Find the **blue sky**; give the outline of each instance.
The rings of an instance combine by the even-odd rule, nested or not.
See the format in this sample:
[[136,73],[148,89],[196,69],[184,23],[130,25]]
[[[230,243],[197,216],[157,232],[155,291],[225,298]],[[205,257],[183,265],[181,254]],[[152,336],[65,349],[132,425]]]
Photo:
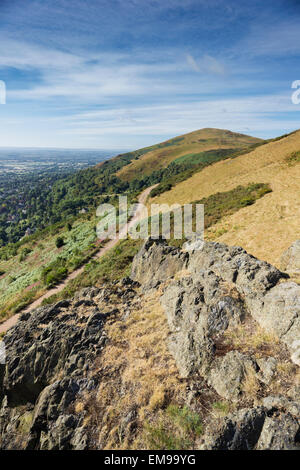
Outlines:
[[0,0],[0,79],[6,83],[6,104],[0,104],[0,146],[58,147],[81,148],[137,148],[204,127],[219,127],[267,138],[300,128],[300,106],[292,103],[292,82],[300,79],[300,1],[286,0],[163,0]]

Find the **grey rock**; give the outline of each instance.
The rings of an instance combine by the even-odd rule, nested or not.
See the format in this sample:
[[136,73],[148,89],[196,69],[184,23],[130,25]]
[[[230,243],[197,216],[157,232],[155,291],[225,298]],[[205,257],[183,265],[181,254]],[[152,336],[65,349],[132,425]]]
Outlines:
[[238,401],[243,392],[243,385],[247,374],[256,374],[258,370],[258,367],[255,361],[249,357],[237,351],[231,351],[222,358],[218,358],[208,374],[208,384],[212,386],[217,391],[220,396],[233,401]]
[[282,255],[280,261],[280,268],[287,273],[292,276],[296,276],[300,274],[300,240],[296,240]]
[[[275,267],[250,255],[240,247],[231,247],[218,243],[204,243],[202,249],[187,252],[185,259],[181,255],[185,253],[167,246],[165,242],[156,242],[148,240],[134,260],[132,276],[149,287],[176,275],[176,271],[184,269],[187,273],[185,279],[169,283],[161,299],[171,330],[170,347],[182,376],[186,376],[195,372],[206,373],[214,362],[214,350],[220,335],[231,325],[239,325],[249,313],[263,328],[272,332],[286,344],[290,351],[292,360],[299,365],[300,361],[300,286],[291,282],[278,283],[288,278],[287,274],[280,271]],[[224,283],[235,290],[238,295],[224,294]],[[262,381],[268,380],[261,375]]]
[[186,266],[188,259],[188,254],[183,252],[179,249],[169,246],[165,240],[159,239],[158,240],[148,239],[133,260],[132,269],[130,278],[142,284],[144,289],[148,287],[154,287],[157,282],[171,277]]
[[299,432],[299,421],[288,413],[283,415],[279,414],[272,416],[267,416],[264,423],[259,440],[258,440],[256,448],[258,450],[300,450],[300,444],[297,436]]
[[58,317],[58,311],[51,306],[37,310],[26,322],[19,323],[7,333],[5,340],[7,355],[6,371],[3,381],[3,389],[11,405],[30,402],[34,402],[40,393],[58,373],[64,370],[70,373],[92,360],[96,353],[106,341],[102,333],[103,329],[103,317],[100,312],[90,316],[85,327],[77,326],[78,318],[73,321],[67,317],[65,321]]
[[269,357],[267,358],[261,358],[256,361],[259,368],[259,370],[258,377],[260,381],[267,385],[270,383],[273,378],[276,371],[277,366],[277,362],[275,358],[273,357]]
[[172,333],[169,342],[170,349],[175,357],[180,373],[184,377],[196,372],[206,373],[215,358],[215,340],[220,335],[230,326],[240,324],[247,313],[241,301],[226,294],[222,286],[221,278],[209,271],[199,275],[196,282],[192,277],[187,277],[177,281],[171,281],[161,297],[161,302],[165,310],[170,328]]
[[89,446],[89,438],[87,429],[83,426],[76,429],[75,430],[70,442],[71,444],[72,449],[81,450],[88,450]]
[[250,306],[257,298],[265,293],[271,288],[277,284],[279,280],[289,277],[284,273],[280,272],[278,269],[266,262],[259,260],[253,256],[248,254],[245,250],[240,247],[230,247],[223,244],[211,242],[203,245],[203,250],[190,253],[190,260],[188,264],[189,271],[197,278],[198,273],[202,271],[212,271],[226,281],[234,283],[241,294],[244,296],[246,304]]
[[283,341],[287,346],[291,353],[292,360],[298,365],[300,365],[299,357],[300,353],[300,349],[299,345],[300,339],[300,286],[293,282],[285,282],[273,287],[263,298],[263,306],[259,309],[255,309],[251,312],[253,316],[259,323],[262,327],[271,332]]
[[212,422],[205,433],[200,449],[205,450],[300,450],[299,429],[299,419],[288,412],[267,406],[258,406],[258,407],[243,409],[229,415],[218,423]]
[[294,417],[300,419],[300,404],[299,400],[300,396],[297,396],[297,401],[288,397],[280,395],[274,396],[268,396],[261,400],[264,407],[268,410],[275,410],[280,411],[283,413],[288,413]]
[[300,366],[300,340],[297,339],[293,341],[289,344],[289,348],[291,353],[291,359],[296,365]]
[[212,424],[204,435],[204,443],[200,446],[201,450],[253,450],[258,442],[264,423],[266,414],[263,406],[250,409],[243,409],[226,417],[219,425]]
[[[101,352],[107,340],[107,336],[104,330],[105,320],[109,314],[99,311],[96,299],[103,293],[98,289],[89,288],[77,294],[75,298],[37,309],[10,329],[5,336],[6,358],[6,367],[0,385],[2,404],[0,408],[0,448],[55,449],[88,449],[89,442],[87,430],[82,427],[83,414],[81,412],[75,415],[69,411],[81,393],[94,391],[100,379],[89,372],[96,358]],[[20,423],[25,422],[26,432],[22,433]],[[110,296],[109,288],[104,295]]]

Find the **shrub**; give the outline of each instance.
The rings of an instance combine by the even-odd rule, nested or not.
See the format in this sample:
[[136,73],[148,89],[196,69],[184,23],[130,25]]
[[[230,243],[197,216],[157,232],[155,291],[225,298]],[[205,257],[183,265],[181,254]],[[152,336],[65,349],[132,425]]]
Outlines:
[[165,429],[161,422],[157,427],[150,426],[147,422],[145,426],[146,434],[146,439],[149,445],[149,448],[155,450],[184,450],[189,448],[191,444],[189,441],[184,441],[184,439],[176,437],[170,430]]
[[75,270],[83,265],[86,260],[86,257],[82,256],[74,256],[74,257],[68,260],[68,264],[72,270]]
[[182,408],[176,405],[169,405],[167,409],[167,414],[171,417],[175,424],[186,433],[191,434],[195,436],[198,436],[202,434],[203,429],[201,421],[199,415],[192,411],[186,406]]
[[68,270],[66,266],[66,259],[64,258],[58,258],[57,260],[53,262],[43,269],[41,276],[41,278],[44,284],[48,287],[53,287],[68,275]]
[[65,243],[63,238],[61,237],[57,237],[55,243],[56,247],[59,248],[63,246],[64,244]]
[[45,283],[47,287],[53,287],[67,276],[68,272],[67,268],[63,267],[60,267],[56,272],[52,272],[48,273],[45,279]]
[[154,198],[154,197],[159,195],[163,193],[172,189],[172,184],[170,183],[161,183],[156,187],[152,189],[150,193],[150,197]]
[[228,403],[226,402],[217,401],[212,404],[212,408],[219,413],[223,415],[227,415],[229,413],[230,409],[230,407]]
[[19,262],[23,262],[26,259],[27,255],[32,251],[29,248],[25,247],[21,252],[19,258]]
[[300,151],[295,151],[297,152],[294,152],[289,156],[286,158],[286,160],[289,166],[291,166],[295,164],[300,162]]
[[240,201],[240,205],[243,207],[245,207],[251,205],[255,203],[255,198],[254,196],[251,196],[244,198]]

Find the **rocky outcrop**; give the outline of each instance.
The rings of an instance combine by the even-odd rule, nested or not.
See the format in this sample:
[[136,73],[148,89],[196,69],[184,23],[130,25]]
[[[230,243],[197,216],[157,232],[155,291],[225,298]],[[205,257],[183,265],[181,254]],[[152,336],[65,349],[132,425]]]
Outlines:
[[[133,261],[131,277],[102,288],[87,288],[77,293],[74,298],[40,308],[29,314],[22,314],[17,324],[5,336],[5,367],[0,365],[0,449],[92,449],[107,445],[106,436],[117,433],[119,440],[128,438],[127,433],[138,433],[137,427],[141,420],[137,403],[118,415],[118,422],[110,423],[110,411],[104,413],[99,390],[106,390],[106,401],[112,390],[117,391],[115,396],[126,394],[125,383],[131,383],[132,373],[122,375],[123,361],[118,362],[119,355],[136,350],[136,343],[130,344],[129,335],[120,349],[124,331],[133,332],[128,328],[136,328],[135,334],[138,338],[140,331],[136,326],[136,312],[140,310],[140,299],[143,298],[142,323],[146,314],[156,319],[154,323],[147,323],[147,334],[151,335],[151,325],[155,328],[158,317],[179,372],[173,367],[172,383],[178,379],[182,406],[188,406],[200,413],[206,410],[204,436],[195,445],[202,449],[298,449],[300,440],[299,421],[300,417],[299,386],[293,379],[300,363],[300,286],[289,280],[287,275],[268,263],[256,259],[241,248],[214,243],[204,243],[201,250],[187,251],[168,246],[164,240],[148,240]],[[256,350],[254,346],[245,344],[244,334],[249,336],[259,330],[263,336],[265,331],[276,344]],[[160,406],[166,407],[172,395],[164,384],[163,394],[149,396],[152,411]],[[212,414],[212,403],[221,403],[225,400],[233,411],[224,418]],[[151,355],[151,348],[145,348],[144,338],[139,344],[140,351],[133,356],[143,363],[145,357]],[[287,370],[283,381],[273,386],[281,366]],[[165,348],[161,348],[168,357],[168,361],[158,359],[160,364],[173,364],[173,359]],[[143,381],[138,378],[139,382],[130,390],[139,393]],[[90,404],[91,397],[100,397],[91,412]],[[108,348],[109,338],[106,330],[111,331],[112,340]],[[114,359],[106,367],[106,361],[110,361],[112,350]],[[117,361],[112,380],[112,364]],[[169,332],[164,320],[164,313],[168,322]],[[107,389],[101,387],[106,381],[108,385]],[[148,403],[142,402],[143,411]]]
[[199,273],[196,280],[190,276],[169,283],[162,296],[161,301],[166,313],[172,334],[170,338],[170,348],[176,360],[182,376],[187,376],[196,372],[207,373],[215,358],[215,340],[231,325],[238,325],[247,314],[241,298],[228,295],[226,287],[222,282],[221,278],[211,271]]
[[250,357],[237,351],[231,351],[221,358],[217,358],[209,371],[207,375],[207,381],[218,393],[222,397],[236,402],[242,395],[244,382],[247,377],[259,372],[259,367],[256,361]]
[[219,423],[213,422],[207,429],[200,449],[205,450],[271,450],[300,450],[300,441],[299,426],[300,422],[299,415],[300,408],[299,404],[291,401],[279,396],[275,397],[268,397],[263,400],[263,405],[252,408],[244,409],[229,415]]
[[[293,362],[299,366],[300,342],[300,286],[293,282],[286,282],[289,276],[275,267],[250,255],[240,247],[230,247],[217,243],[204,243],[202,249],[186,252],[168,248],[165,241],[155,242],[147,242],[135,261],[132,277],[140,282],[151,279],[151,273],[155,275],[155,282],[163,281],[169,276],[161,299],[171,331],[169,345],[182,377],[187,377],[199,374],[205,377],[207,381],[222,397],[235,401],[240,399],[245,381],[252,379],[262,384],[269,384],[277,365],[275,358],[261,357],[257,360],[249,355],[231,350],[230,345],[225,347],[222,340],[226,331],[235,326],[242,326],[246,320],[250,318],[271,334],[280,339],[288,348]],[[169,272],[160,267],[166,263],[165,256],[161,265],[159,261],[163,253],[171,253],[172,268]],[[176,279],[182,268],[182,278]],[[179,268],[175,274],[178,262]]]
[[285,282],[274,287],[263,296],[261,308],[256,308],[251,311],[252,315],[259,323],[265,329],[272,332],[285,343],[290,351],[292,360],[295,364],[300,365],[300,286],[293,282]]
[[[81,375],[83,370],[87,370],[94,357],[105,344],[105,333],[103,332],[104,316],[97,308],[95,303],[83,297],[81,305],[88,306],[89,315],[81,314],[74,308],[78,301],[73,305],[68,301],[62,301],[52,306],[39,308],[32,317],[27,314],[22,316],[16,326],[7,333],[5,340],[7,352],[6,372],[3,382],[3,387],[8,400],[8,404],[13,406],[17,404],[30,402],[34,403],[43,389],[54,380],[58,373],[62,373],[67,376],[74,377]],[[91,314],[90,310],[91,306],[94,310]]]
[[173,276],[179,271],[185,267],[188,259],[188,254],[180,250],[170,246],[164,241],[160,239],[156,240],[152,239],[148,239],[133,260],[131,278],[136,280],[146,289],[151,287],[155,287],[156,284]]
[[300,276],[300,240],[296,240],[282,255],[280,261],[280,268],[291,276]]
[[0,385],[2,400],[0,412],[0,449],[86,449],[92,446],[89,436],[89,431],[84,422],[85,415],[81,412],[75,413],[72,406],[79,397],[94,390],[99,383],[100,378],[94,370],[94,361],[99,356],[107,340],[104,323],[116,315],[117,310],[105,308],[111,295],[117,297],[120,307],[125,311],[130,309],[131,300],[135,296],[134,283],[126,278],[121,285],[114,288],[88,288],[81,291],[71,300],[65,300],[52,305],[39,308],[32,313],[22,315],[14,328],[10,329],[5,336],[6,356],[6,369]]

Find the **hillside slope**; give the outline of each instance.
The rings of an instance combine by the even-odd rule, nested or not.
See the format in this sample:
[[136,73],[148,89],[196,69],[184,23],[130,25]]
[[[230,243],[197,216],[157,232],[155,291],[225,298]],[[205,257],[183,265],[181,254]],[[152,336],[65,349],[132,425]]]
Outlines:
[[[48,207],[48,211],[62,216],[60,221],[17,242],[0,248],[0,316],[1,320],[21,310],[60,282],[79,267],[85,265],[99,248],[95,230],[97,220],[95,214],[96,206],[103,202],[118,203],[117,193],[126,194],[131,202],[142,190],[158,183],[156,189],[163,194],[153,202],[182,203],[200,200],[204,197],[212,196],[211,200],[205,202],[207,208],[211,207],[213,212],[206,236],[209,240],[219,239],[231,244],[238,244],[260,257],[278,265],[281,253],[299,237],[299,167],[297,160],[289,162],[285,160],[292,153],[300,148],[300,133],[295,133],[283,139],[270,143],[244,135],[216,129],[203,129],[151,147],[120,155],[95,167],[79,172],[59,185],[60,198],[57,204]],[[99,274],[108,270],[105,261],[88,265],[81,275],[62,293],[64,297],[82,286],[90,285]],[[122,272],[128,270],[133,255],[138,249],[138,242],[119,247],[115,254],[117,259],[124,253],[124,259],[118,261]],[[129,182],[120,180],[116,175],[126,171],[130,172],[134,165],[140,165],[141,177],[135,170],[135,179]],[[250,195],[256,199],[266,195],[251,206],[243,207],[243,198]],[[155,157],[158,165],[169,165],[164,170],[153,171]],[[266,194],[270,182],[274,193]],[[79,210],[82,204],[87,208],[82,215]],[[59,249],[56,245],[59,238],[64,244]],[[150,176],[146,176],[149,169],[149,164],[152,172]],[[263,195],[259,189],[257,195],[257,188],[264,188]],[[228,207],[223,211],[225,200]],[[169,164],[171,158],[176,159]],[[243,186],[236,190],[237,185]],[[172,191],[166,191],[173,186]]]
[[292,282],[285,282],[286,275],[270,265],[248,255],[244,250],[214,243],[206,243],[202,250],[188,253],[172,247],[161,241],[148,240],[134,259],[131,275],[120,282],[82,290],[73,297],[22,315],[17,325],[5,335],[7,358],[6,367],[0,364],[0,449],[55,450],[117,449],[186,450],[192,449],[249,450],[299,450],[299,374],[300,354],[298,337],[300,316],[299,296],[300,286]]
[[133,160],[130,164],[122,168],[117,174],[120,179],[126,181],[130,181],[142,175],[149,175],[155,170],[167,167],[173,161],[185,155],[191,156],[194,154],[205,151],[219,149],[243,149],[255,144],[259,144],[263,140],[246,135],[237,133],[226,130],[210,128],[205,128],[169,140],[157,145],[144,149],[145,153],[140,156],[137,160]]
[[221,191],[228,191],[240,185],[246,185],[250,183],[269,183],[273,191],[253,205],[249,205],[210,228],[206,235],[208,239],[218,240],[229,244],[242,246],[254,255],[278,266],[282,252],[288,248],[294,241],[300,237],[300,171],[299,158],[292,153],[300,151],[300,130],[288,136],[261,146],[249,153],[235,158],[218,162],[205,168],[188,179],[178,184],[170,190],[150,200],[149,203],[176,203],[183,204],[198,200]]

